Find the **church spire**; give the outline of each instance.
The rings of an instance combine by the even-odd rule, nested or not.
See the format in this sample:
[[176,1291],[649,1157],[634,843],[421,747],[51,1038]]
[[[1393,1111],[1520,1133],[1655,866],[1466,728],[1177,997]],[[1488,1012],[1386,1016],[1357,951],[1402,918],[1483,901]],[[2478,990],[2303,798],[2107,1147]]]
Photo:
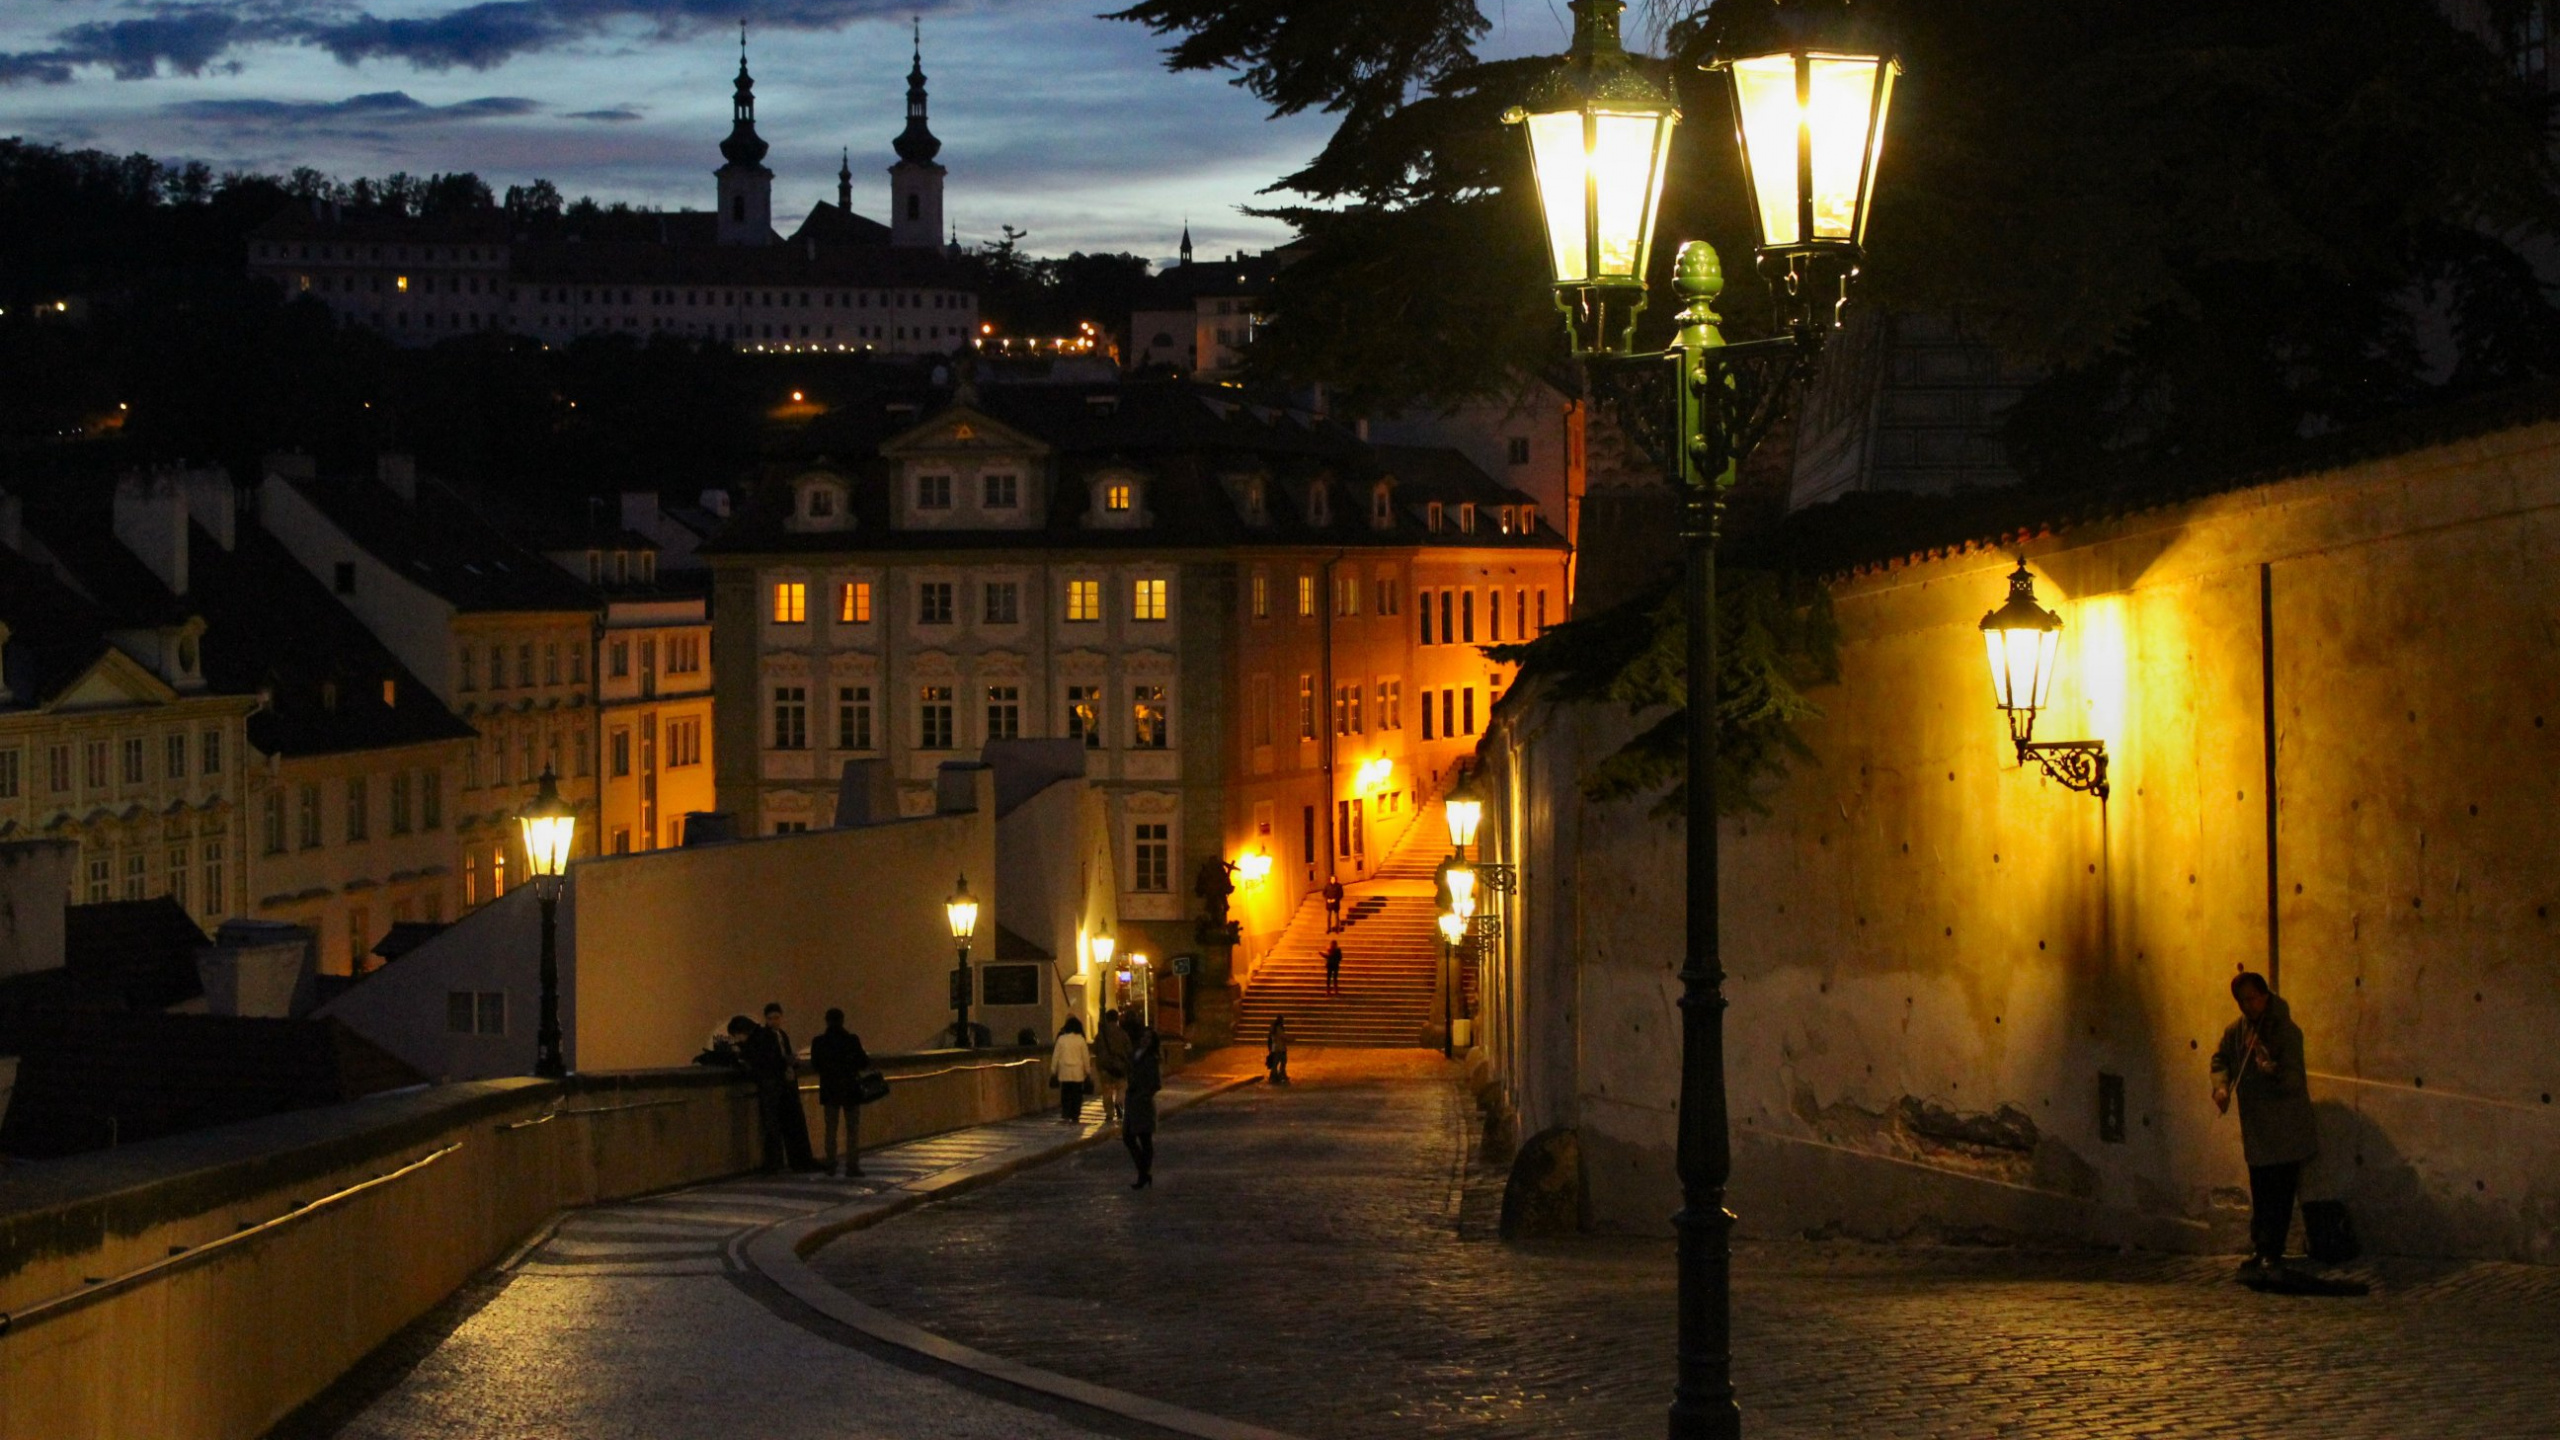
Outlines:
[[920,42],[920,19],[914,22],[912,65],[908,75],[906,129],[893,141],[893,147],[902,160],[921,164],[932,163],[942,143],[929,131],[926,77],[921,67]]
[[733,164],[745,167],[759,166],[770,148],[755,131],[753,81],[748,68],[746,48],[746,27],[742,21],[740,28],[740,66],[734,83],[732,132],[720,147],[722,155]]
[[1192,263],[1194,247],[1189,231],[1186,217],[1184,222],[1179,245],[1180,263],[1187,266]]
[[849,215],[851,211],[851,175],[849,159],[849,147],[842,152],[838,181],[838,202],[840,210]]

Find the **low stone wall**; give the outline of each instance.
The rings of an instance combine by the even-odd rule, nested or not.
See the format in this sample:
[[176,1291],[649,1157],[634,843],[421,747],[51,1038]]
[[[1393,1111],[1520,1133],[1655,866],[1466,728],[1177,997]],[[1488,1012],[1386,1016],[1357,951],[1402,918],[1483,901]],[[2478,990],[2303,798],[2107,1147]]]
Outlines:
[[[409,1091],[0,1171],[0,1440],[157,1436],[183,1440],[251,1440],[337,1378],[361,1357],[534,1234],[557,1211],[741,1173],[760,1159],[751,1088],[734,1072],[688,1069],[579,1076],[560,1082],[507,1078]],[[1011,1051],[929,1054],[884,1061],[892,1094],[866,1115],[866,1146],[1023,1114],[1047,1104],[1046,1068],[1033,1053]]]

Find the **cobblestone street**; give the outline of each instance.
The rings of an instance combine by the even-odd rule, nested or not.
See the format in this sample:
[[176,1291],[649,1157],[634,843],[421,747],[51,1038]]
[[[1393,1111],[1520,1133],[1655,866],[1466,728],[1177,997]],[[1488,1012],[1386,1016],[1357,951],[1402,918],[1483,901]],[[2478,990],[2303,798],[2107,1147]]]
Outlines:
[[[1133,1193],[1119,1148],[1100,1146],[835,1242],[815,1257],[819,1270],[855,1296],[973,1347],[1080,1378],[1310,1437],[1657,1435],[1670,1375],[1672,1272],[1668,1242],[1587,1239],[1519,1250],[1490,1239],[1493,1190],[1465,1167],[1471,1109],[1435,1055],[1300,1051],[1295,1088],[1251,1087],[1190,1110],[1164,1127],[1155,1189]],[[1791,1243],[1746,1246],[1737,1258],[1738,1380],[1754,1437],[2071,1436],[2560,1437],[2560,1277],[2527,1266],[2393,1264],[2368,1272],[2376,1293],[2358,1300],[2265,1297],[2232,1285],[2223,1259]]]

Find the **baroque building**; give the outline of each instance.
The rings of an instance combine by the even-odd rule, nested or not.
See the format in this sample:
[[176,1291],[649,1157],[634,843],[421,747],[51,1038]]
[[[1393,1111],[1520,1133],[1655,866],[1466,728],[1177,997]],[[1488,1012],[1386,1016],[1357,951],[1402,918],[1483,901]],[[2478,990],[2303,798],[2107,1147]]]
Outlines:
[[248,243],[248,272],[326,307],[341,325],[370,327],[408,345],[494,330],[559,343],[599,331],[716,340],[756,350],[944,354],[963,347],[978,329],[975,275],[943,238],[945,169],[930,124],[919,42],[908,78],[905,128],[895,137],[888,224],[854,213],[849,151],[838,174],[835,201],[818,201],[787,239],[775,229],[773,186],[742,37],[729,134],[721,143],[712,210],[598,218],[586,234],[565,223],[521,229],[502,212],[449,220],[353,218],[322,202],[296,203],[254,232]]

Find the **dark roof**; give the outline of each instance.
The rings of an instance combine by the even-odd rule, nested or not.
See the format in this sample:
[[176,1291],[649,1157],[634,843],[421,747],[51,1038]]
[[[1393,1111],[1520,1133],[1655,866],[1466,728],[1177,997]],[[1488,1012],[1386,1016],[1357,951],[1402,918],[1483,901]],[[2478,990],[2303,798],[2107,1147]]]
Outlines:
[[1190,310],[1199,298],[1234,297],[1258,297],[1269,292],[1278,274],[1294,258],[1276,250],[1235,258],[1200,260],[1174,266],[1146,278],[1133,310]]
[[119,999],[129,1011],[157,1011],[202,995],[196,955],[211,943],[178,902],[164,896],[139,901],[114,901],[68,906],[65,910],[65,970],[82,984]]
[[2032,482],[1939,495],[1879,492],[1857,493],[1797,512],[1745,546],[1755,561],[1815,574],[1847,574],[1984,548],[2007,548],[2022,541],[2215,495],[2334,470],[2560,419],[2560,381],[2546,381],[2397,415],[2322,436],[2211,461],[2162,469],[2103,485],[2070,489]]
[[[801,437],[812,458],[779,471],[778,482],[811,468],[833,469],[852,479],[850,530],[796,534],[783,525],[790,498],[775,491],[702,546],[705,554],[981,549],[1151,549],[1282,545],[1556,548],[1564,542],[1543,517],[1535,534],[1429,532],[1424,503],[1472,499],[1482,506],[1535,503],[1527,493],[1499,485],[1455,450],[1369,445],[1341,426],[1239,401],[1223,389],[1172,381],[1111,385],[988,385],[965,408],[1044,443],[1052,450],[1053,491],[1044,527],[1020,530],[892,530],[882,446],[941,418],[945,405],[893,412],[878,394],[837,406]],[[1131,530],[1085,528],[1086,487],[1098,472],[1121,466],[1148,476],[1145,505],[1154,523]],[[1267,523],[1250,526],[1225,481],[1250,474],[1265,478]],[[1370,485],[1392,479],[1396,519],[1385,529],[1370,524]],[[1336,486],[1329,524],[1311,524],[1306,500],[1318,483]]]
[[597,597],[553,563],[516,542],[484,519],[474,507],[432,476],[419,475],[413,503],[372,479],[348,477],[285,479],[363,549],[394,570],[466,612],[522,612],[594,610]]
[[346,217],[336,206],[320,201],[295,201],[284,207],[250,233],[255,240],[325,240],[334,243],[435,244],[505,244],[510,238],[508,216],[495,210],[476,215],[430,220],[399,217]]
[[291,1110],[331,1104],[424,1082],[411,1068],[334,1020],[258,1019],[224,1016],[134,1014],[65,1016],[25,1046],[6,1120],[0,1122],[0,1152],[27,1157],[57,1156]]
[[116,626],[115,618],[99,605],[68,588],[46,568],[5,547],[0,547],[0,621],[10,631],[0,661],[11,695],[18,704],[48,701],[90,668],[108,647],[106,632]]
[[792,243],[804,243],[812,239],[823,245],[859,245],[887,247],[892,232],[888,226],[842,208],[833,202],[821,201],[814,206],[809,215],[790,238]]
[[457,717],[265,529],[245,517],[238,522],[235,547],[227,552],[200,527],[193,530],[189,567],[190,599],[207,621],[201,649],[206,682],[218,691],[235,694],[265,693],[269,701],[247,721],[248,740],[263,754],[289,756],[328,754],[469,738],[477,732]]
[[372,953],[387,962],[395,961],[442,933],[449,925],[439,922],[411,921],[395,921],[381,940],[372,949]]

